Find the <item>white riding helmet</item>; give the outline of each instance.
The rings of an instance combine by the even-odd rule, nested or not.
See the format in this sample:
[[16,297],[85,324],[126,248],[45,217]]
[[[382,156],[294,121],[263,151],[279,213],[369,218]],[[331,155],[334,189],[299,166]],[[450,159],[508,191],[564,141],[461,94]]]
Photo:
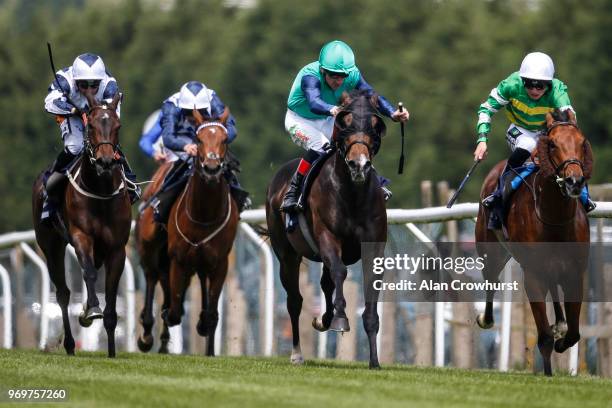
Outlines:
[[106,69],[103,60],[97,55],[90,53],[86,53],[78,56],[74,61],[72,67],[72,71],[74,80],[103,80],[106,76]]
[[198,81],[192,81],[185,83],[181,88],[178,103],[179,108],[184,109],[208,109],[211,104],[209,91],[204,84]]
[[520,77],[530,79],[549,81],[553,80],[554,72],[554,65],[552,60],[548,55],[541,52],[533,52],[526,55],[521,64],[519,72]]

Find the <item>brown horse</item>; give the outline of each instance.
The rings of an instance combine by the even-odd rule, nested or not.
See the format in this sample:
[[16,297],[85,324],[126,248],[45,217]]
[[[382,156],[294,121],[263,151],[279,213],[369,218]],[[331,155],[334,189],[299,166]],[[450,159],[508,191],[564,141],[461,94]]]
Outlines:
[[[160,281],[164,292],[164,299],[162,315],[164,322],[160,352],[167,351],[168,332],[167,327],[179,324],[183,313],[183,303],[186,290],[193,275],[197,271],[202,293],[202,309],[197,327],[198,333],[208,338],[206,355],[214,356],[214,336],[218,321],[218,301],[228,269],[228,256],[237,232],[238,218],[238,206],[230,194],[230,188],[223,175],[224,160],[226,155],[228,134],[224,125],[230,115],[227,108],[217,122],[204,118],[197,110],[193,111],[197,126],[196,138],[198,153],[193,161],[194,169],[186,186],[173,206],[170,214],[166,231],[153,221],[153,211],[150,207],[144,210],[137,223],[137,233],[138,247],[147,282],[146,298],[141,317],[144,333],[137,341],[142,352],[150,350],[154,341],[150,333],[153,323],[152,304],[155,285]],[[164,165],[156,173],[153,186],[146,193],[149,198],[160,186],[169,169],[169,165]]]
[[[279,209],[290,179],[300,160],[294,160],[284,165],[276,174],[268,187],[266,206],[266,217],[272,245],[280,264],[280,279],[287,293],[287,307],[291,320],[293,339],[292,363],[303,364],[299,336],[299,317],[303,300],[299,290],[298,279],[299,265],[303,257],[324,263],[321,286],[326,298],[326,311],[320,320],[314,318],[313,327],[320,331],[332,330],[342,332],[350,330],[347,316],[345,312],[346,303],[343,293],[343,284],[347,274],[347,266],[362,259],[361,246],[363,242],[379,243],[376,256],[381,255],[387,235],[387,224],[385,204],[376,173],[371,162],[380,145],[385,126],[377,111],[377,97],[368,98],[362,93],[353,92],[350,96],[345,95],[342,102],[343,110],[336,117],[335,152],[326,159],[312,185],[301,223],[305,223],[310,235],[308,243],[299,227],[287,234],[285,227],[285,215]],[[379,368],[376,344],[376,335],[379,329],[377,307],[378,292],[372,289],[370,274],[364,270],[364,286],[367,290],[363,321],[370,345],[369,368]]]
[[[93,319],[103,318],[108,338],[108,357],[115,357],[115,329],[117,324],[116,301],[119,282],[124,266],[126,254],[125,247],[129,238],[131,219],[130,201],[118,153],[120,121],[115,109],[121,97],[118,93],[110,104],[100,104],[88,97],[90,111],[85,115],[86,129],[84,136],[84,149],[81,157],[68,176],[70,183],[65,190],[60,209],[61,223],[40,223],[43,196],[42,173],[37,179],[33,187],[33,216],[36,239],[46,258],[50,277],[56,287],[58,302],[61,308],[65,333],[64,346],[69,356],[74,354],[75,343],[71,332],[68,313],[70,291],[66,284],[64,265],[65,246],[68,242],[73,245],[82,268],[87,289],[87,302],[78,320],[83,327],[91,326]],[[106,304],[103,315],[95,291],[97,271],[103,264],[106,272],[105,293]]]
[[[546,115],[546,133],[540,136],[537,147],[540,168],[538,172],[529,176],[514,194],[507,216],[507,232],[510,254],[500,245],[492,246],[486,244],[505,241],[501,234],[487,229],[488,210],[480,204],[476,227],[476,239],[480,254],[489,249],[483,270],[484,278],[496,282],[500,271],[511,254],[520,263],[524,272],[525,286],[538,331],[538,347],[543,358],[545,375],[552,375],[551,356],[553,348],[560,353],[572,346],[580,339],[579,328],[579,317],[582,297],[583,279],[588,263],[589,224],[584,208],[577,200],[583,187],[592,174],[593,160],[590,144],[577,126],[573,111],[556,111]],[[481,193],[482,198],[493,192],[505,162],[496,165],[486,178]],[[481,328],[490,328],[493,324],[492,304],[494,292],[488,291],[485,313],[478,316],[477,321]],[[545,299],[549,293],[554,301],[557,325],[550,326],[547,317]],[[562,289],[566,300],[564,304],[567,315],[567,331],[560,329],[559,337],[555,342],[558,326],[566,326],[562,308],[558,300],[558,286]],[[551,247],[557,248],[554,254],[531,251]],[[562,243],[573,243],[577,250],[566,252]]]

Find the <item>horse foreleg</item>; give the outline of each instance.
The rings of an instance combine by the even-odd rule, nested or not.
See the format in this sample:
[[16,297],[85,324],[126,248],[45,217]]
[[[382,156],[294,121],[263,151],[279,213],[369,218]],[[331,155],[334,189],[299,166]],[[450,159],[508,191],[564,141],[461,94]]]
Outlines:
[[180,324],[183,313],[183,303],[186,290],[187,289],[190,276],[187,269],[182,266],[177,262],[173,260],[171,263],[169,280],[170,286],[170,306],[165,319],[168,326],[174,326]]
[[95,286],[97,278],[97,270],[94,263],[93,244],[90,237],[82,233],[78,232],[73,234],[73,241],[76,254],[83,271],[83,277],[86,285],[87,295],[87,300],[83,311],[79,317],[79,323],[84,327],[89,327],[92,323],[94,319],[102,318],[103,316],[95,290]]
[[320,236],[319,245],[321,249],[321,257],[324,263],[330,270],[330,275],[335,287],[335,296],[333,301],[334,309],[334,315],[330,327],[332,331],[346,332],[350,331],[349,321],[345,312],[346,306],[346,301],[343,292],[343,285],[347,275],[347,268],[342,262],[340,245],[337,239],[328,232],[323,232]]
[[333,296],[333,292],[335,288],[333,280],[331,279],[331,275],[330,271],[328,267],[324,266],[323,268],[322,275],[320,281],[321,288],[324,294],[326,303],[326,309],[321,321],[316,316],[313,320],[312,325],[315,329],[321,332],[327,331],[329,329],[334,313]]
[[287,309],[290,316],[292,331],[293,346],[290,358],[291,363],[296,364],[303,364],[304,360],[301,350],[300,344],[299,325],[299,318],[301,311],[303,299],[300,292],[299,285],[299,265],[301,258],[296,255],[292,256],[287,255],[280,261],[280,276],[281,282],[287,294]]
[[551,326],[555,340],[562,338],[566,335],[568,328],[563,309],[559,300],[559,295],[558,286],[555,282],[550,289],[551,295],[553,299],[553,303],[555,315],[555,324]]
[[228,269],[228,262],[226,257],[223,261],[220,261],[215,271],[211,272],[209,275],[208,305],[205,316],[205,327],[207,335],[207,345],[206,356],[214,356],[214,348],[215,334],[219,318],[218,307],[219,300]]
[[493,302],[495,291],[493,290],[486,290],[486,302],[485,309],[484,313],[477,314],[476,321],[479,327],[483,329],[489,329],[494,326],[493,307]]
[[579,322],[581,306],[581,302],[566,302],[564,303],[567,316],[567,331],[563,337],[555,341],[554,348],[556,352],[561,353],[576,344],[580,339],[579,326]]
[[546,376],[552,376],[551,358],[554,342],[554,338],[551,330],[546,312],[546,304],[543,302],[530,302],[530,304],[538,332],[538,347],[543,359],[544,371]]
[[105,299],[106,303],[104,311],[104,326],[107,332],[108,352],[108,356],[112,358],[116,356],[115,343],[115,330],[117,323],[116,301],[120,279],[124,268],[126,255],[124,246],[113,252],[107,259],[105,263],[106,276],[105,287]]
[[208,333],[206,326],[206,315],[209,308],[209,295],[206,280],[207,282],[207,277],[206,273],[202,269],[198,269],[197,273],[199,278],[201,291],[201,310],[198,322],[196,328],[199,335],[203,337],[207,337]]
[[145,270],[146,284],[145,299],[140,321],[144,330],[143,335],[138,338],[138,346],[141,351],[146,352],[151,350],[154,341],[151,333],[154,322],[153,311],[153,304],[155,287],[157,283],[158,279],[157,271],[151,270]]
[[161,331],[160,339],[161,343],[158,352],[162,354],[166,354],[169,352],[168,345],[170,339],[170,335],[168,325],[166,320],[168,311],[169,311],[171,298],[169,277],[168,270],[168,266],[163,267],[159,278],[163,293],[163,301],[161,309],[162,333]]
[[52,281],[56,288],[56,295],[62,314],[62,318],[64,329],[64,338],[63,345],[68,355],[74,355],[75,349],[75,342],[71,330],[68,309],[70,295],[70,291],[66,283],[65,274],[64,259],[65,245],[62,241],[58,241],[58,245],[51,248],[43,248],[47,261],[49,274]]

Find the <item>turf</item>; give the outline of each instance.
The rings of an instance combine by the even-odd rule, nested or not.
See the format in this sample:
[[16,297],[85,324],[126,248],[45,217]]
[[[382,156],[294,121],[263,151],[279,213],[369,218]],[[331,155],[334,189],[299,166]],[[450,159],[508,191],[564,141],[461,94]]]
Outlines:
[[[69,406],[122,407],[126,406],[169,407],[186,406],[209,407],[361,407],[530,407],[579,408],[612,406],[612,380],[587,376],[572,377],[559,374],[552,378],[522,372],[500,373],[495,371],[424,368],[399,365],[385,366],[379,371],[370,371],[365,364],[315,360],[298,367],[290,364],[287,358],[238,358],[119,353],[117,359],[109,359],[102,353],[78,352],[76,357],[69,357],[61,353],[44,353],[36,351],[0,350],[0,389],[5,395],[8,388],[63,388],[69,392],[67,402],[46,404],[52,406]],[[22,407],[29,405],[22,402],[13,406]],[[42,407],[41,402],[31,406]],[[0,401],[7,401],[3,395]]]

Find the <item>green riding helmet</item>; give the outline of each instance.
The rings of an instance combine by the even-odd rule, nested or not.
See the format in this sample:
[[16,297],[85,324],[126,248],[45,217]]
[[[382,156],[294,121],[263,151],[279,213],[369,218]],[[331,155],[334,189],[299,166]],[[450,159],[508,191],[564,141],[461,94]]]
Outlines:
[[356,69],[354,53],[350,47],[345,43],[338,40],[334,40],[323,46],[320,52],[319,59],[319,63],[322,68],[330,72],[348,74]]

